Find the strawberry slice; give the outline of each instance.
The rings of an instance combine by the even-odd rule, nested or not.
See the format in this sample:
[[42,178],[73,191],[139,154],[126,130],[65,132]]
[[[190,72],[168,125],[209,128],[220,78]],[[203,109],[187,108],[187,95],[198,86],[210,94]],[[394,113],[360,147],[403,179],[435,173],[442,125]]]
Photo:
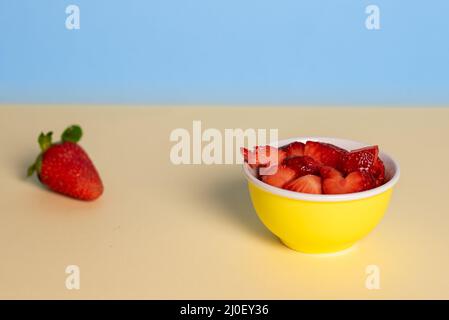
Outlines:
[[326,166],[336,167],[340,162],[342,158],[347,152],[347,151],[343,149],[331,144],[312,141],[307,141],[304,150],[304,155],[312,157],[315,160],[320,164]]
[[375,163],[372,167],[370,171],[370,172],[373,176],[375,179],[375,183],[376,187],[381,185],[385,183],[385,169],[383,161],[378,157],[376,162]]
[[350,151],[352,152],[347,153],[342,157],[341,162],[339,168],[343,174],[348,174],[355,171],[365,170],[368,171],[375,165],[378,158],[379,151],[378,146],[372,146],[363,148]]
[[296,176],[296,171],[284,165],[280,165],[279,167],[278,165],[274,173],[275,174],[267,175],[261,175],[261,180],[266,183],[273,186],[281,188],[287,183],[294,179]]
[[294,142],[282,147],[281,149],[285,151],[287,155],[287,158],[294,157],[303,156],[304,154],[304,150],[305,144],[301,142],[296,141]]
[[296,172],[298,177],[310,174],[318,175],[320,167],[319,163],[312,158],[308,156],[298,156],[300,157],[287,158],[285,161],[285,165],[295,170]]
[[241,148],[241,152],[243,156],[245,161],[253,168],[272,166],[282,163],[286,157],[286,151],[270,146],[255,146],[254,151],[250,151],[246,148]]
[[323,193],[326,194],[342,194],[358,192],[370,189],[375,186],[375,180],[369,172],[363,171],[356,171],[352,172],[344,178],[342,174],[337,170],[331,167],[323,167],[320,169],[320,173],[323,179],[322,185]]
[[334,168],[329,166],[324,166],[320,168],[320,176],[324,179],[334,179],[338,178],[343,177],[341,173],[341,172]]
[[304,193],[316,194],[320,194],[322,193],[322,189],[321,178],[318,176],[309,174],[304,176],[303,176],[296,179],[286,184],[284,188],[288,190]]
[[283,150],[270,146],[255,146],[254,151],[250,151],[246,148],[240,148],[240,150],[246,163],[248,163],[251,168],[255,168],[273,166],[277,165],[282,163],[287,156],[287,153]]

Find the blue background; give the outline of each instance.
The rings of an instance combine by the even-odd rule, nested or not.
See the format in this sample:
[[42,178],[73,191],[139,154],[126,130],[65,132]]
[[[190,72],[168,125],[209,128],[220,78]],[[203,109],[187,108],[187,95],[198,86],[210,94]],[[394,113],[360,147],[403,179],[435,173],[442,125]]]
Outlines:
[[[378,0],[369,1],[351,0],[304,1],[296,0],[136,0],[123,1],[101,0],[0,0],[0,102],[99,103],[266,104],[449,104],[449,1],[439,0],[418,1]],[[372,31],[365,29],[365,7],[370,4],[379,5],[381,12],[381,30]],[[81,30],[67,30],[65,7],[73,3],[80,7]]]

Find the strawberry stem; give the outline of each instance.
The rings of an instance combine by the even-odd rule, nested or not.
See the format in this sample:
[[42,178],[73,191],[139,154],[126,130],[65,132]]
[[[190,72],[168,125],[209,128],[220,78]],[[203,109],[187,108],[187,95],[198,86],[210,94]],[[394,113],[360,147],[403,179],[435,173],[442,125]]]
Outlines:
[[27,170],[27,176],[29,177],[33,175],[36,171],[38,175],[41,172],[42,158],[43,153],[51,147],[52,143],[52,137],[53,133],[49,132],[45,135],[42,131],[38,138],[38,143],[40,147],[41,151],[41,152],[38,156],[35,161]]
[[38,157],[36,159],[34,163],[28,168],[27,173],[27,177],[29,177],[33,175],[35,171],[39,176],[40,170],[41,172],[42,160],[42,153],[40,153]]
[[47,132],[49,133],[45,134],[43,132],[39,135],[38,140],[38,142],[42,151],[43,152],[44,152],[51,146],[52,142],[52,132]]
[[27,177],[31,177],[34,173],[36,170],[36,164],[34,163],[28,168],[27,173]]

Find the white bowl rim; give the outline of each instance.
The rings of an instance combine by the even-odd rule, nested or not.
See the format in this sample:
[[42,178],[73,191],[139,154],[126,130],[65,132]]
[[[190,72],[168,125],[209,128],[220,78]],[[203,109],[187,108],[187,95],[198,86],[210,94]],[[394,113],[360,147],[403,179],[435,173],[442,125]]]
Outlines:
[[[246,179],[254,184],[259,188],[273,194],[292,199],[315,202],[335,202],[350,201],[368,198],[382,193],[393,187],[398,182],[400,175],[400,169],[398,164],[392,157],[385,153],[380,151],[379,156],[385,164],[389,164],[392,168],[392,173],[390,179],[384,184],[378,187],[365,191],[353,193],[332,195],[324,194],[310,194],[287,190],[272,186],[260,180],[252,174],[251,169],[247,163],[243,163],[243,169]],[[329,143],[342,147],[342,144],[351,144],[356,146],[352,149],[370,146],[370,144],[346,139],[327,137],[295,137],[297,138],[292,138],[281,140],[276,143],[272,143],[269,145],[282,147],[283,146],[296,141],[305,142],[309,140],[314,141]]]

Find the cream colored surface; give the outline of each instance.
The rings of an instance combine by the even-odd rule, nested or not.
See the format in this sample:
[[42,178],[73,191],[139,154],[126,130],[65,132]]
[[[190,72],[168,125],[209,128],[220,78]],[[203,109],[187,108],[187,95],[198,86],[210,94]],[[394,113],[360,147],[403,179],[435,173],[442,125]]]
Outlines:
[[[399,108],[232,108],[68,106],[0,106],[0,298],[143,298],[147,299],[246,298],[264,299],[361,298],[449,298],[449,138],[449,109]],[[297,253],[285,247],[262,226],[252,208],[241,168],[236,165],[194,165],[174,166],[169,159],[169,133],[176,128],[192,128],[192,120],[201,120],[204,128],[279,128],[280,138],[296,136],[335,136],[377,144],[400,163],[402,174],[386,216],[374,232],[349,251],[335,256],[316,256]],[[25,179],[26,169],[38,153],[37,136],[41,130],[54,130],[58,135],[68,124],[80,123],[86,132],[81,144],[90,154],[102,175],[106,189],[104,196],[95,203],[78,202],[52,193],[39,186],[35,178]],[[72,264],[81,267],[81,289],[73,292],[65,288],[65,267]],[[381,290],[369,290],[365,288],[366,266],[379,265],[381,273]]]

